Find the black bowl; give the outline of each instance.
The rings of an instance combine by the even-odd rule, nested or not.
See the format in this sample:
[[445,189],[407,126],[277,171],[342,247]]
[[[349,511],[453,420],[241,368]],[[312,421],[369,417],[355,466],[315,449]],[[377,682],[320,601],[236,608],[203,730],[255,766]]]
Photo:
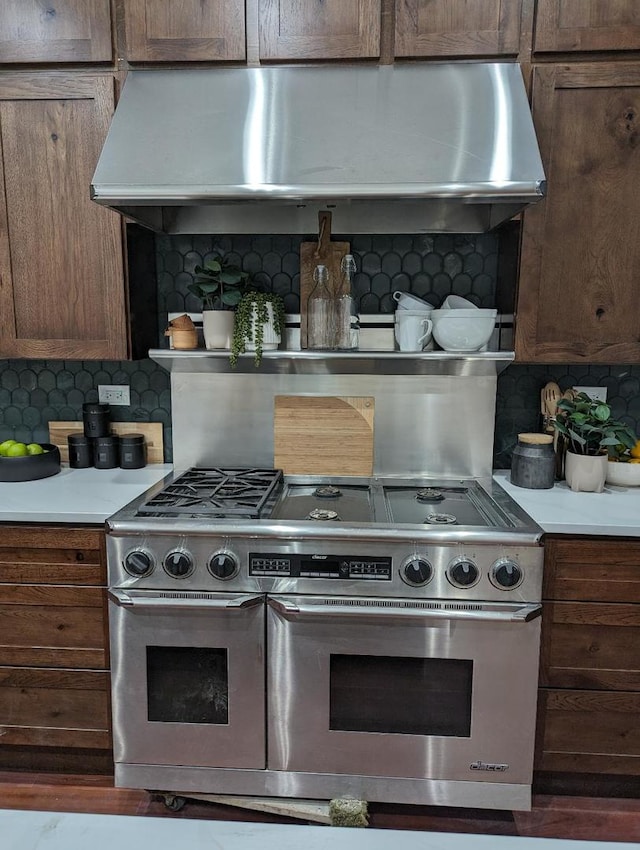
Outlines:
[[53,476],[59,472],[61,463],[59,450],[56,445],[42,443],[42,447],[46,450],[43,454],[18,457],[10,457],[0,456],[0,482],[15,482],[35,480]]

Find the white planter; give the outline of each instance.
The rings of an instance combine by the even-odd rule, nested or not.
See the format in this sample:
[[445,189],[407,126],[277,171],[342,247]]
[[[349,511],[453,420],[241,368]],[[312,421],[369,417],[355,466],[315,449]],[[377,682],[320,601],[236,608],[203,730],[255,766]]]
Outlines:
[[[263,325],[263,334],[262,349],[265,351],[278,349],[281,339],[281,335],[275,331],[273,306],[270,302],[266,304],[268,319]],[[245,347],[247,351],[256,351],[255,339],[257,322],[256,311],[256,307],[253,308],[251,337],[246,340]]]
[[576,492],[594,492],[599,493],[603,491],[607,472],[608,458],[607,454],[593,456],[579,455],[567,450],[565,458],[565,478],[570,488]]
[[225,349],[230,350],[232,342],[234,321],[234,313],[231,311],[219,310],[206,310],[202,312],[203,324],[203,331],[206,349]]

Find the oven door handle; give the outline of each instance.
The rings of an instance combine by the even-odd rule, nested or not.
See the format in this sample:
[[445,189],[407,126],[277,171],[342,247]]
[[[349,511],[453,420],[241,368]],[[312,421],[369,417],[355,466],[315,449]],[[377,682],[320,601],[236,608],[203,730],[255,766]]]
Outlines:
[[375,603],[360,607],[335,604],[327,605],[307,603],[298,599],[294,601],[286,598],[269,596],[266,603],[283,615],[291,614],[298,615],[310,614],[331,617],[370,617],[394,619],[455,620],[470,620],[488,622],[528,622],[542,615],[542,606],[538,604],[529,604],[517,607],[513,606],[504,609],[484,610],[435,609],[391,607],[376,607]]
[[187,593],[182,596],[171,595],[164,596],[141,592],[133,593],[117,589],[110,589],[107,593],[113,602],[125,608],[198,609],[223,609],[228,610],[249,608],[263,603],[264,597],[260,595],[242,595],[231,599],[217,597],[213,594],[204,598],[199,594],[191,595]]

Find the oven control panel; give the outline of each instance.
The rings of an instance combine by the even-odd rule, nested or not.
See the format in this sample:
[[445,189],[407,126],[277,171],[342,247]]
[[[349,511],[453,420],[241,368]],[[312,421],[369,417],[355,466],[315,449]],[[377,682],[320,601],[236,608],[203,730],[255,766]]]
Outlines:
[[371,581],[392,581],[392,559],[385,557],[372,558],[368,557],[343,555],[308,555],[294,554],[288,555],[264,553],[249,553],[249,574],[253,576],[362,580]]

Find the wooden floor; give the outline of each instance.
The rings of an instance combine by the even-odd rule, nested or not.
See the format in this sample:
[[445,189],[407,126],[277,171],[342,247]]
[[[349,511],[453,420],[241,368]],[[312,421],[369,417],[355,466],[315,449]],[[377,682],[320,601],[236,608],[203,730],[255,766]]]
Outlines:
[[[369,822],[371,827],[555,838],[640,842],[640,799],[608,799],[538,795],[534,797],[534,806],[531,812],[519,813],[373,803],[369,804]],[[0,772],[0,808],[10,809],[78,812],[180,818],[194,818],[278,823],[297,822],[290,819],[207,802],[188,800],[180,812],[171,812],[162,802],[145,791],[114,788],[112,779],[102,776],[71,776],[14,772]]]

